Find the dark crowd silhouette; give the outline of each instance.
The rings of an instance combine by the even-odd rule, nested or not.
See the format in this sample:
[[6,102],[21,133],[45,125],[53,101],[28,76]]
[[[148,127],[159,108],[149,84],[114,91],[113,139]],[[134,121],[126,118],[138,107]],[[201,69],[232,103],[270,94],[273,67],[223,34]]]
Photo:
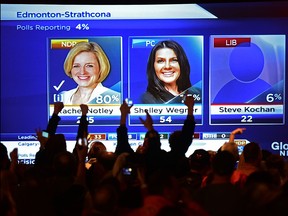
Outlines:
[[62,120],[58,115],[64,107],[63,103],[57,101],[54,105],[54,112],[49,121],[46,130],[50,137],[43,137],[41,129],[36,130],[40,148],[35,157],[35,164],[29,165],[18,163],[18,153],[16,148],[11,152],[7,152],[7,148],[1,143],[0,147],[1,171],[0,216],[126,216],[244,216],[288,215],[288,165],[284,158],[262,149],[260,143],[250,142],[244,146],[243,152],[239,155],[237,146],[234,141],[235,136],[244,132],[245,128],[237,128],[231,132],[229,142],[224,143],[217,152],[200,149],[195,150],[189,157],[184,156],[192,143],[195,126],[195,122],[193,114],[194,100],[192,96],[187,95],[184,102],[188,109],[188,113],[181,130],[172,132],[169,137],[170,151],[166,151],[161,148],[161,140],[159,134],[154,127],[152,118],[146,110],[146,118],[140,118],[143,125],[147,130],[143,144],[134,151],[129,144],[128,131],[126,123],[131,107],[124,101],[120,107],[121,114],[119,127],[117,129],[117,145],[114,152],[109,152],[101,141],[89,140],[88,123],[87,119],[88,105],[80,104],[82,114],[73,151],[67,151],[65,134],[57,134],[58,122]]

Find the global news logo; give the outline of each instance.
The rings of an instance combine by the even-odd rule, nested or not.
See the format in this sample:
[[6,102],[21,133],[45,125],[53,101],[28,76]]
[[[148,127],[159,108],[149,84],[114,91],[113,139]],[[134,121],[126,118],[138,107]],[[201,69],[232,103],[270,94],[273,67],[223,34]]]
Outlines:
[[279,151],[280,156],[288,156],[288,143],[278,142],[274,142],[271,144],[271,148],[276,151]]

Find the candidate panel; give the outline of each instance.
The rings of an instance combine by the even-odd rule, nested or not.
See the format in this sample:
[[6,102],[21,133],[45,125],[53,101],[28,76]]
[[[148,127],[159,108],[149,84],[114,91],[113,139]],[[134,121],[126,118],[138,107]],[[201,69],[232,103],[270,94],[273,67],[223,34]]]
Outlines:
[[218,35],[210,37],[210,124],[257,124],[261,125],[270,124],[284,124],[284,108],[285,52],[285,35]]
[[79,116],[81,116],[80,104],[87,104],[89,108],[87,116],[90,124],[101,125],[113,125],[118,124],[120,115],[119,108],[122,101],[122,39],[120,36],[106,37],[73,38],[50,38],[48,50],[48,92],[49,118],[53,113],[53,104],[56,102],[64,102],[64,109],[58,114],[61,118],[60,125],[76,125],[79,121]]
[[156,125],[182,125],[187,113],[187,108],[184,103],[186,94],[194,97],[195,103],[194,115],[197,124],[202,124],[202,102],[203,88],[202,84],[203,76],[203,36],[194,36],[188,35],[186,36],[157,36],[129,37],[129,46],[128,95],[134,102],[129,119],[131,125],[140,125],[139,115],[145,115],[145,108],[151,114]]

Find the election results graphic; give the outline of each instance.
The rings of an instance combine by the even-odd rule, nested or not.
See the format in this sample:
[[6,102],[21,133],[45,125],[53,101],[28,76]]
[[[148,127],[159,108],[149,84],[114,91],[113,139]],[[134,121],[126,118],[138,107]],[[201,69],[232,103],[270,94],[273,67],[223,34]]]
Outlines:
[[[65,106],[63,110],[58,114],[61,118],[60,125],[74,125],[78,123],[81,115],[81,110],[78,104],[71,103],[69,100],[81,86],[92,85],[91,82],[95,82],[97,85],[90,96],[91,100],[88,102],[89,108],[87,116],[90,124],[95,124],[112,125],[118,124],[118,120],[120,116],[119,107],[122,101],[122,37],[118,36],[103,36],[99,37],[89,37],[67,38],[48,38],[48,96],[49,116],[52,116],[55,102],[63,102]],[[99,65],[99,71],[91,73],[91,68],[93,64],[90,59],[78,60],[80,63],[73,63],[78,55],[86,52],[90,52],[97,53],[97,61]],[[67,61],[69,55],[74,56],[72,60],[66,62],[77,69],[78,74],[76,79],[68,74],[65,73],[64,66],[65,58]],[[77,54],[70,54],[69,52],[76,44],[80,44],[80,42],[87,42],[76,49]],[[103,81],[99,81],[101,74],[107,74]],[[105,55],[107,57],[107,61],[103,59]],[[102,52],[98,49],[102,48]],[[93,51],[91,44],[93,44]]]
[[[184,103],[185,99],[185,94],[191,94],[193,97],[195,102],[194,111],[195,120],[198,125],[202,125],[202,117],[203,109],[202,104],[203,86],[203,64],[204,60],[203,55],[203,46],[204,44],[202,35],[191,35],[179,36],[175,35],[159,36],[133,36],[129,37],[129,50],[128,91],[128,97],[133,98],[134,104],[129,115],[130,125],[141,125],[141,121],[139,120],[139,116],[146,116],[145,110],[148,110],[149,114],[153,116],[155,126],[156,125],[182,125],[187,115],[187,107]],[[156,54],[152,54],[155,46],[158,50],[161,42],[168,43],[168,40],[172,49],[183,50],[181,54],[178,50],[177,62],[185,61],[183,56],[184,54],[187,58],[189,68],[189,74],[185,79],[189,80],[192,86],[186,89],[178,95],[171,99],[166,101],[154,103],[146,102],[141,101],[141,96],[147,91],[147,87],[149,83],[148,79],[148,64],[153,64],[148,61],[154,58]],[[175,70],[171,64],[166,62],[165,67],[161,66],[163,68],[173,71]],[[188,74],[188,71],[183,68],[180,68],[180,75]],[[168,73],[163,77],[172,77],[175,76]],[[165,54],[161,54],[161,62],[165,58]],[[165,79],[158,82],[165,83]],[[159,96],[162,92],[160,90],[158,94]],[[155,84],[155,89],[159,88]],[[154,62],[154,70],[156,71]]]
[[210,37],[210,124],[284,124],[284,100],[285,61],[285,35],[219,35]]

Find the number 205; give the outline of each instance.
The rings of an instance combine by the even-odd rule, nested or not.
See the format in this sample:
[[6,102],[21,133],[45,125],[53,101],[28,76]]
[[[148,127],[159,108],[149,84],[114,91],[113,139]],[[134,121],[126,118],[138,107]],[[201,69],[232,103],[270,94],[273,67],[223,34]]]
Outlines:
[[[94,117],[92,116],[88,117],[87,118],[87,122],[88,120],[89,124],[94,123]],[[77,124],[80,124],[80,118],[82,117],[77,117]]]

